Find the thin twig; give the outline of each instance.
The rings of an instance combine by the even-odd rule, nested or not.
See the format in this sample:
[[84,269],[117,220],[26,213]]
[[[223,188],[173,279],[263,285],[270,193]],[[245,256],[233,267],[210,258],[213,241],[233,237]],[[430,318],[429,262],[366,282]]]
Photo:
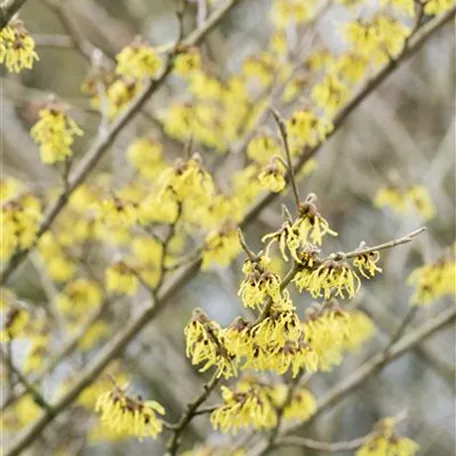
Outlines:
[[426,231],[426,227],[422,227],[400,238],[380,244],[375,246],[358,249],[351,251],[346,253],[340,252],[330,255],[330,259],[339,260],[353,258],[377,251],[391,248],[407,243],[411,242],[414,238],[425,231]]
[[28,0],[8,0],[4,6],[0,6],[0,31],[6,26],[7,26],[9,22],[13,17],[26,2]]
[[285,151],[287,162],[288,173],[295,200],[297,210],[299,213],[300,203],[300,198],[298,188],[296,182],[294,168],[292,162],[288,139],[288,134],[285,122],[280,115],[274,108],[270,108],[270,110],[276,123],[278,127],[283,145]]
[[206,385],[205,383],[203,392],[193,401],[187,405],[187,409],[176,424],[177,425],[172,426],[173,430],[172,436],[170,438],[167,445],[167,455],[172,456],[176,456],[180,443],[180,437],[182,433],[191,421],[198,413],[198,407],[206,401],[206,400],[217,385],[220,379],[216,371]]

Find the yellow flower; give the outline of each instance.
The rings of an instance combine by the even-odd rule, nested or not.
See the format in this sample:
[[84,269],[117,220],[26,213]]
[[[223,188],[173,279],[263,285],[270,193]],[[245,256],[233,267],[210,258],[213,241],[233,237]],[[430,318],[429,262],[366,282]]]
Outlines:
[[344,298],[346,293],[349,298],[353,298],[360,289],[361,283],[359,277],[347,262],[338,262],[330,259],[321,264],[318,268],[312,271],[305,268],[298,272],[293,280],[300,291],[307,290],[315,299],[322,296],[326,299],[329,299],[334,291],[336,296]]
[[133,202],[123,200],[114,194],[111,198],[102,200],[97,206],[99,216],[99,220],[102,224],[106,224],[108,226],[114,226],[128,228],[132,226],[136,223],[138,215],[137,212],[137,204]]
[[346,84],[339,79],[335,74],[326,75],[323,80],[314,86],[311,92],[311,96],[318,107],[324,110],[328,113],[331,114],[338,110],[348,100],[349,94],[349,90]]
[[353,351],[359,348],[368,340],[372,337],[375,332],[375,327],[373,323],[367,315],[361,311],[357,310],[349,312],[350,316],[347,322],[347,327],[344,336],[343,345],[346,350]]
[[177,160],[174,167],[170,168],[163,173],[162,180],[162,189],[160,195],[172,190],[175,196],[178,201],[186,201],[190,200],[195,204],[199,205],[204,204],[208,204],[215,190],[212,177],[208,171],[204,169],[199,156],[195,154],[190,160],[185,161],[181,159]]
[[364,277],[368,279],[375,276],[376,272],[382,272],[382,269],[377,266],[377,262],[380,260],[380,255],[378,251],[375,251],[364,254],[355,257],[353,264]]
[[139,282],[136,272],[131,269],[125,262],[119,261],[106,269],[105,274],[106,289],[109,291],[132,296],[136,293]]
[[156,50],[147,43],[139,39],[137,39],[128,46],[125,47],[116,57],[117,62],[116,73],[124,77],[131,77],[140,80],[146,78],[156,79],[158,77],[163,65],[163,59],[159,55]]
[[7,309],[16,304],[16,297],[15,293],[11,290],[6,288],[1,287],[0,290],[0,312],[2,312]]
[[405,197],[401,191],[395,187],[390,186],[379,189],[375,197],[374,202],[374,206],[379,207],[383,207],[388,206],[392,208],[399,213],[405,213],[407,210],[407,202]]
[[427,0],[424,6],[424,13],[427,15],[438,15],[443,13],[447,11],[454,5],[454,1],[452,0]]
[[18,197],[3,204],[1,208],[2,232],[0,247],[0,259],[7,259],[13,254],[16,249],[26,249],[32,246],[35,241],[39,226],[41,214],[41,203],[35,196],[29,193],[25,193]]
[[421,217],[425,220],[429,220],[435,217],[436,212],[429,194],[427,188],[421,185],[415,185],[408,189],[405,195],[405,197],[412,205],[416,210]]
[[279,28],[284,28],[293,23],[300,24],[307,22],[313,17],[316,11],[317,2],[312,0],[305,2],[298,0],[274,0],[271,10],[270,17],[275,26]]
[[276,424],[277,420],[276,412],[269,401],[264,401],[259,392],[254,388],[244,391],[232,390],[222,385],[222,395],[224,404],[212,412],[210,418],[211,423],[214,429],[220,428],[221,432],[226,433],[231,431],[233,435],[237,434],[239,429],[252,427],[256,429],[271,428]]
[[101,303],[103,297],[101,289],[96,282],[89,280],[80,278],[68,283],[58,297],[56,304],[58,309],[68,318],[78,320],[85,317],[96,309]]
[[301,334],[301,330],[298,316],[290,298],[289,291],[284,289],[283,296],[280,300],[273,302],[266,317],[262,319],[259,323],[252,327],[251,333],[256,345],[270,352],[272,352],[284,347],[287,343],[300,340]]
[[107,338],[110,334],[110,327],[108,323],[104,321],[97,321],[89,327],[82,337],[78,340],[78,344],[79,348],[83,351],[87,351],[91,349],[102,340]]
[[443,256],[435,262],[431,264],[425,265],[414,270],[408,277],[407,282],[410,285],[415,286],[415,291],[410,302],[415,305],[429,305],[434,301],[446,295],[456,295],[456,260],[452,253]]
[[239,242],[236,226],[229,221],[222,224],[220,228],[209,233],[205,241],[201,268],[203,271],[208,269],[212,263],[216,263],[222,266],[228,266],[231,262],[241,251],[241,246]]
[[358,54],[353,52],[349,53],[345,53],[336,59],[331,63],[330,67],[340,79],[342,81],[349,84],[355,84],[361,80],[365,75],[368,68],[368,59]]
[[299,342],[289,341],[281,348],[274,353],[271,360],[272,367],[278,374],[283,375],[291,368],[291,374],[294,379],[302,369],[306,369],[309,372],[313,372],[317,370],[318,366],[318,357],[314,350],[302,339]]
[[191,358],[193,365],[205,363],[200,369],[200,373],[208,370],[212,365],[218,368],[217,375],[229,378],[237,374],[237,368],[235,362],[234,355],[230,354],[224,345],[223,334],[218,324],[210,320],[200,309],[195,310],[192,318],[185,328],[184,333],[186,337],[186,353],[187,357]]
[[395,432],[394,428],[395,424],[393,418],[386,418],[377,423],[374,430],[374,435],[366,440],[356,453],[356,456],[414,456],[417,452],[420,446],[410,439],[403,437],[398,437]]
[[23,369],[26,374],[31,372],[40,370],[44,366],[45,362],[49,355],[48,348],[48,344],[50,340],[50,334],[33,334],[30,338],[31,344],[25,360]]
[[31,128],[31,136],[40,146],[41,161],[46,164],[52,164],[63,161],[72,155],[71,145],[73,144],[75,136],[82,136],[83,132],[79,127],[74,120],[69,117],[62,107],[55,103],[46,106],[39,111],[39,121]]
[[30,316],[28,312],[24,309],[17,307],[10,307],[2,316],[2,327],[0,333],[0,342],[7,342],[17,338],[25,335],[25,330],[30,320]]
[[281,152],[280,146],[275,138],[269,135],[265,134],[256,135],[250,142],[247,148],[247,153],[248,157],[257,163],[263,165],[269,162],[273,156],[277,155],[279,156]]
[[198,48],[189,48],[184,52],[180,53],[176,58],[174,64],[174,71],[180,76],[184,78],[188,78],[194,75],[195,71],[200,70],[201,66],[201,55]]
[[142,177],[149,179],[156,178],[165,167],[163,160],[163,145],[158,141],[145,137],[143,138],[138,138],[131,143],[127,151],[127,156],[129,161]]
[[23,190],[23,186],[21,182],[15,178],[11,177],[2,176],[0,179],[0,202],[2,205],[9,200],[10,200],[19,195],[19,192]]
[[139,397],[135,399],[126,395],[124,390],[116,386],[113,390],[102,394],[98,399],[94,409],[101,414],[101,422],[121,434],[126,433],[141,440],[148,437],[155,439],[161,432],[163,428],[163,422],[156,414],[163,415],[165,412],[164,408],[156,401],[144,401]]
[[[292,420],[302,422],[306,421],[315,413],[317,404],[314,396],[306,389],[302,388],[298,388],[293,391],[293,393],[287,406],[285,407],[283,416],[287,420]],[[286,385],[281,384],[273,387],[269,393],[276,408],[283,407],[288,395],[289,389]]]
[[69,257],[59,244],[55,235],[48,231],[39,239],[38,248],[39,252],[48,273],[52,279],[63,282],[71,279],[74,275],[77,269],[77,265],[74,260]]
[[244,305],[249,308],[254,308],[263,304],[266,297],[268,296],[276,301],[280,299],[280,277],[276,274],[270,272],[263,266],[265,265],[264,256],[254,263],[250,259],[246,261],[247,266],[242,268],[249,271],[241,284],[238,294],[241,298]]
[[275,193],[281,192],[286,186],[285,175],[286,169],[284,165],[279,161],[276,160],[269,163],[262,171],[259,175],[258,178],[263,188]]
[[1,416],[0,421],[0,428],[15,431],[19,430],[36,420],[39,416],[41,412],[41,408],[30,394],[26,394],[19,399],[13,406],[8,408]]
[[24,69],[31,69],[35,60],[39,60],[38,56],[35,51],[35,43],[33,39],[29,34],[22,21],[14,19],[0,31],[0,63],[6,65],[7,70],[14,73],[18,73]]
[[333,125],[327,120],[319,118],[310,110],[300,110],[295,112],[287,122],[287,130],[290,136],[290,140],[295,143],[295,147],[292,147],[292,150],[296,155],[299,151],[299,147],[307,145],[313,147],[324,141],[326,137],[333,129]]
[[310,345],[315,352],[318,358],[318,369],[322,371],[331,371],[333,367],[338,365],[343,361],[344,338],[348,331],[348,326],[351,316],[338,308],[334,310],[325,310],[316,312],[316,314],[307,316],[302,325],[305,337],[305,341]]

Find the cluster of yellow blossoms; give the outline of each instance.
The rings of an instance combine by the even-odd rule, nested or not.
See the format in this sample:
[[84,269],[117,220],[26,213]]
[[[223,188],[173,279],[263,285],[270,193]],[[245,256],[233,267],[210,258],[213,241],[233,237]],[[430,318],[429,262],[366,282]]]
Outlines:
[[116,385],[113,390],[102,394],[98,399],[94,409],[101,414],[101,423],[111,428],[116,432],[124,435],[138,437],[140,440],[147,437],[156,438],[161,432],[163,428],[163,422],[157,415],[163,415],[165,412],[164,408],[156,401],[143,401],[141,397],[135,398],[129,397],[124,390]]
[[53,164],[64,161],[72,155],[71,146],[73,144],[75,136],[82,136],[83,133],[74,120],[70,118],[65,111],[64,107],[56,103],[52,103],[47,105],[39,111],[39,120],[31,130],[31,136],[40,146],[41,159],[44,164]]
[[385,418],[376,424],[374,431],[373,436],[367,439],[356,453],[356,456],[414,456],[417,452],[420,446],[412,440],[405,437],[400,437],[395,434],[395,420],[392,418]]
[[456,259],[455,252],[450,251],[433,263],[425,265],[418,268],[413,271],[408,278],[407,282],[416,288],[411,300],[412,304],[420,306],[429,305],[434,301],[445,296],[456,296]]
[[0,30],[0,64],[5,64],[8,71],[15,73],[18,73],[24,69],[31,69],[35,60],[39,60],[38,56],[35,51],[35,43],[33,39],[29,34],[22,21],[16,19],[11,21],[7,26]]
[[224,433],[231,431],[235,436],[239,429],[252,427],[257,430],[273,428],[277,423],[278,419],[277,411],[285,405],[283,415],[286,420],[298,420],[302,422],[310,418],[316,410],[316,401],[314,397],[308,390],[301,388],[296,388],[287,404],[288,387],[282,384],[270,384],[260,378],[247,376],[231,389],[222,385],[222,392],[223,404],[211,413],[210,419],[212,425],[215,429],[219,428]]
[[403,215],[413,211],[425,220],[430,220],[435,217],[436,213],[435,209],[427,189],[421,185],[414,185],[404,191],[394,186],[391,186],[380,189],[377,194],[374,201],[375,206],[380,207],[389,207],[399,214]]

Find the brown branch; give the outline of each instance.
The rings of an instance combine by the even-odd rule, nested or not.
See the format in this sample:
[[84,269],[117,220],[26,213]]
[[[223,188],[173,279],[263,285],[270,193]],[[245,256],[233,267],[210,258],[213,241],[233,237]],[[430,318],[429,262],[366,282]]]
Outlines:
[[294,170],[292,162],[290,149],[289,146],[287,129],[284,121],[280,115],[275,109],[271,108],[272,115],[278,127],[282,141],[286,156],[289,181],[290,181],[294,196],[297,210],[299,213],[300,203],[300,198],[298,188],[296,182]]
[[[202,413],[202,410],[198,410],[199,406],[203,404],[217,385],[220,379],[215,372],[207,384],[204,385],[202,393],[193,401],[187,405],[187,409],[176,424],[168,427],[174,430],[169,440],[167,446],[167,455],[172,456],[176,456],[177,454],[180,443],[180,437],[182,433],[194,417]],[[206,409],[204,413],[209,413]]]
[[13,17],[26,2],[28,0],[11,0],[4,6],[0,6],[0,31],[7,26],[10,21]]

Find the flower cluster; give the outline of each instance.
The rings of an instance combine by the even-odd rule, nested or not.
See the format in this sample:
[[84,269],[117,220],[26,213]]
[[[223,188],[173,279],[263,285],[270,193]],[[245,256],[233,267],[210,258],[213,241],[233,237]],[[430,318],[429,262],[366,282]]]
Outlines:
[[165,412],[164,408],[156,401],[144,401],[141,397],[135,398],[127,396],[124,390],[117,386],[111,390],[101,395],[98,399],[94,410],[101,414],[101,423],[111,428],[117,433],[126,434],[132,437],[136,437],[140,440],[149,437],[156,438],[161,432],[163,428],[163,422],[156,414],[163,415]]
[[403,215],[414,211],[425,220],[430,220],[434,218],[436,214],[435,209],[427,189],[421,185],[414,185],[405,190],[405,191],[395,186],[391,186],[382,188],[378,191],[373,204],[378,207],[389,207],[397,213]]
[[2,237],[0,245],[0,258],[3,260],[8,259],[17,249],[26,249],[31,247],[35,241],[39,226],[41,215],[41,203],[39,199],[31,193],[26,192],[12,199],[3,203],[1,207],[2,233]]
[[415,291],[411,300],[412,304],[417,305],[429,305],[436,300],[444,296],[451,295],[456,296],[456,290],[455,280],[456,274],[456,259],[454,253],[450,252],[443,256],[433,263],[422,266],[414,270],[407,279],[407,283],[415,287]]
[[186,337],[186,351],[187,357],[191,357],[192,364],[196,365],[205,363],[199,371],[203,372],[215,365],[218,369],[218,376],[222,376],[229,378],[237,374],[237,367],[234,359],[234,355],[227,350],[224,344],[224,337],[221,329],[218,324],[210,320],[200,309],[195,310],[192,318],[185,328],[184,333]]
[[247,376],[233,388],[222,387],[223,404],[213,411],[210,418],[212,425],[215,429],[219,428],[223,433],[232,432],[235,436],[240,429],[252,427],[257,430],[272,428],[278,423],[278,410],[284,406],[283,417],[288,420],[304,422],[312,416],[316,409],[316,401],[314,397],[308,390],[301,388],[296,388],[287,404],[288,388],[282,384],[270,384],[257,377]]
[[39,119],[35,125],[31,128],[31,136],[40,146],[41,159],[44,164],[54,164],[65,160],[72,155],[71,147],[74,141],[74,136],[82,136],[83,132],[76,123],[65,111],[64,107],[56,103],[52,103],[43,108],[39,112]]
[[39,60],[38,56],[35,51],[35,42],[29,34],[22,21],[16,19],[9,22],[9,24],[0,30],[0,64],[5,64],[8,71],[15,73],[18,73],[24,69],[31,69],[35,60]]
[[129,77],[141,80],[141,79],[148,78],[156,79],[158,76],[163,66],[163,61],[155,49],[142,40],[138,39],[124,48],[122,50],[116,57],[117,63],[116,72],[123,77]]
[[395,427],[395,421],[391,418],[385,418],[376,425],[373,436],[367,439],[366,441],[356,453],[356,456],[388,456],[392,455],[397,456],[414,456],[417,452],[420,446],[412,440],[405,437],[400,437],[396,435],[394,427]]
[[243,267],[245,278],[241,284],[238,294],[241,298],[244,305],[249,308],[256,308],[264,303],[266,297],[268,297],[275,301],[280,300],[280,277],[266,269],[269,260],[264,256],[254,260],[250,259],[246,260]]

